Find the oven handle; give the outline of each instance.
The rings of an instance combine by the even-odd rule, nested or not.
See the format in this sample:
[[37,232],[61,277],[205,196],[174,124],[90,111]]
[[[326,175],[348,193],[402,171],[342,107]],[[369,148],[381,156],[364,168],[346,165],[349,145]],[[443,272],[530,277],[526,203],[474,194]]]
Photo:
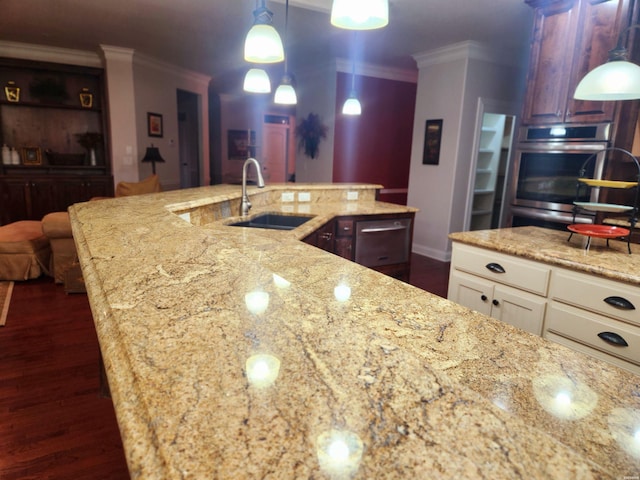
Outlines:
[[367,228],[360,230],[360,233],[369,233],[386,232],[391,231],[406,230],[408,227],[405,225],[396,225],[398,226],[387,227]]

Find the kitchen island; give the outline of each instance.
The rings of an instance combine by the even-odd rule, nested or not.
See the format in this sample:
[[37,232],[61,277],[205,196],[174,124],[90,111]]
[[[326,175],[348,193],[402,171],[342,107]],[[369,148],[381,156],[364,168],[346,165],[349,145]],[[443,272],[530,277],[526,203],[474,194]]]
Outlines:
[[[408,212],[410,208],[375,201],[375,185],[284,185],[250,190],[253,215],[263,211],[315,215],[313,219],[290,232],[228,226],[239,207],[239,187],[217,186],[76,204],[70,210],[73,229],[131,478],[501,478],[620,478],[640,474],[640,393],[637,376],[518,329],[299,241],[334,216]],[[281,202],[284,192],[312,192],[309,202]],[[359,191],[358,200],[346,193]]]

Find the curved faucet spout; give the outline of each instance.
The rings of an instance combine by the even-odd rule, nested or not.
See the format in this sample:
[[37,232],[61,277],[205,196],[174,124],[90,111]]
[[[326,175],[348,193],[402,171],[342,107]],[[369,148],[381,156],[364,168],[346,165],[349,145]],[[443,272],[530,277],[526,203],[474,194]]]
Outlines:
[[249,164],[253,164],[256,170],[258,178],[258,182],[257,184],[258,188],[263,188],[265,185],[263,177],[261,172],[261,168],[259,162],[254,158],[249,157],[245,161],[243,165],[242,176],[242,194],[241,211],[241,215],[244,216],[248,215],[249,209],[252,207],[247,194],[247,168]]

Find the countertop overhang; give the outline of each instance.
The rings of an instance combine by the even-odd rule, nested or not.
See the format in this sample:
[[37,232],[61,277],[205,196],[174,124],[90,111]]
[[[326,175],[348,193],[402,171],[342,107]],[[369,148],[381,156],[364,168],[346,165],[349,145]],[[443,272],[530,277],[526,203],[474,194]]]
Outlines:
[[[519,330],[299,241],[309,233],[305,229],[281,232],[226,226],[240,200],[238,186],[218,186],[76,204],[70,210],[73,230],[131,476],[135,478],[405,478],[457,477],[512,478],[616,478],[640,473],[640,442],[632,437],[640,428],[640,392],[636,376]],[[249,188],[254,214],[263,211],[312,212],[322,224],[335,215],[410,212],[416,209],[375,202],[375,185],[295,185]],[[312,201],[286,204],[277,201],[283,191],[312,191]],[[556,410],[554,404],[559,384],[576,395],[568,410]],[[345,201],[341,195],[358,189],[358,201]]]

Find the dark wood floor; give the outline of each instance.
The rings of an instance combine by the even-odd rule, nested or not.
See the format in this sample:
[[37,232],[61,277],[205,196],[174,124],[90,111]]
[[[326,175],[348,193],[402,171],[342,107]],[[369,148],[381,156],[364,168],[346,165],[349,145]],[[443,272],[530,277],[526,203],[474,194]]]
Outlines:
[[[0,480],[83,479],[129,479],[114,411],[110,399],[99,396],[99,349],[86,294],[65,294],[63,288],[47,277],[27,282],[16,282],[5,327],[0,327]],[[446,296],[449,264],[413,254],[411,284],[441,296]]]

